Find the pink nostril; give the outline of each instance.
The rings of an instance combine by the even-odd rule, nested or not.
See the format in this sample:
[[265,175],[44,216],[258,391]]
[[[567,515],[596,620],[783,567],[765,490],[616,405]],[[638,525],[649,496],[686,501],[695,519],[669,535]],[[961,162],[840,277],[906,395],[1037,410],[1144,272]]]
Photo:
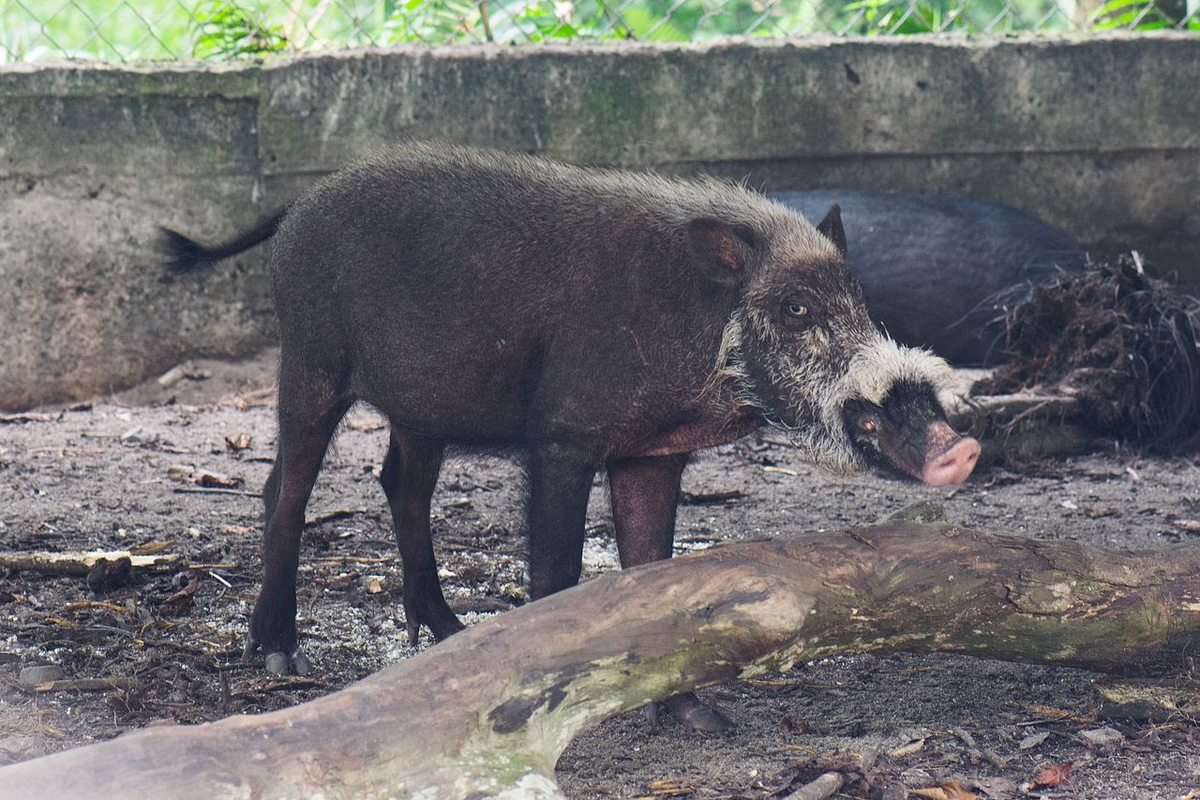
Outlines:
[[941,455],[928,464],[921,477],[925,483],[937,487],[961,483],[970,475],[979,457],[981,449],[979,444],[974,438],[962,438]]

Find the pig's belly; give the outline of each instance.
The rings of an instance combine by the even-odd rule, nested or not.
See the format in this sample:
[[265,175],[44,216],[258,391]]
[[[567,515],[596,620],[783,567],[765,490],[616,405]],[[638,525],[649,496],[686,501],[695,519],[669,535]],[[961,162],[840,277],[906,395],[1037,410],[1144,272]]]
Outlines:
[[360,359],[353,385],[355,395],[379,409],[395,426],[409,433],[434,437],[450,442],[501,445],[516,444],[526,424],[528,402],[536,379],[535,365],[529,363],[530,358],[501,348],[487,351],[432,348],[427,351],[412,346],[396,345],[380,357]]
[[682,454],[714,447],[736,441],[761,426],[761,422],[750,418],[743,417],[729,420],[709,420],[690,423],[660,434],[647,440],[625,448],[626,452],[616,453],[613,458],[648,457]]

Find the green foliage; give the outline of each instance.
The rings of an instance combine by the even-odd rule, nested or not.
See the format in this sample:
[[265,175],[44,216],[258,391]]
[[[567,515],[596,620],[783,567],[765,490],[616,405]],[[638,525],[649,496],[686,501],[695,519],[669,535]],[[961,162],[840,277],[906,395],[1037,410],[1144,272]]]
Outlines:
[[380,40],[382,44],[413,42],[437,43],[453,41],[469,36],[480,17],[474,3],[464,0],[403,0],[390,10],[386,9]]
[[271,25],[256,14],[228,0],[210,0],[196,9],[197,33],[193,50],[194,55],[203,58],[229,58],[241,56],[259,56],[283,50],[289,43],[280,25]]
[[[65,57],[121,59],[198,57],[218,59],[261,56],[286,50],[417,43],[436,45],[489,40],[506,44],[581,40],[702,41],[729,35],[795,36],[813,33],[896,35],[947,31],[1004,33],[1019,30],[1052,30],[1072,27],[1069,0],[481,0],[61,0],[51,12],[44,2],[0,2],[0,62]],[[1200,13],[1187,14],[1187,0],[1109,0],[1078,26],[1095,30],[1175,28],[1200,32]]]
[[1152,0],[1109,0],[1096,11],[1092,18],[1091,27],[1096,30],[1124,29],[1151,30],[1163,29],[1173,27],[1175,22],[1156,7]]
[[940,26],[940,15],[926,4],[917,4],[910,9],[908,4],[894,0],[860,0],[844,5],[846,11],[855,12],[858,22],[854,27],[857,32],[869,35],[886,34],[904,34],[938,32],[946,28]]

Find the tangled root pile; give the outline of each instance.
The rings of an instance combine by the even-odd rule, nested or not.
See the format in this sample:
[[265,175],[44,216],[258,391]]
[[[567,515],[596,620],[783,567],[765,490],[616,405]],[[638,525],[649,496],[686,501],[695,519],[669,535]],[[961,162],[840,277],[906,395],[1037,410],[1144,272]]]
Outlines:
[[971,392],[977,395],[1007,394],[1034,388],[1076,396],[1087,423],[1102,435],[1123,439],[1153,453],[1176,454],[1200,451],[1200,363],[1195,332],[1196,300],[1179,296],[1167,283],[1148,277],[1136,252],[1098,268],[1033,287],[1024,300],[1006,309],[1004,317],[1006,348],[1012,359],[989,378],[976,383]]

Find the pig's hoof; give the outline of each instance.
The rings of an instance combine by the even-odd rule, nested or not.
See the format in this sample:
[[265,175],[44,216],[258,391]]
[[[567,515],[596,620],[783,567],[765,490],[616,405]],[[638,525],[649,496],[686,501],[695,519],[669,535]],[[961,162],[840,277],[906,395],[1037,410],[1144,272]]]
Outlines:
[[420,621],[413,615],[406,615],[406,630],[409,646],[414,648],[418,645],[420,629]]
[[465,629],[465,625],[451,612],[448,617],[441,619],[435,624],[431,624],[430,627],[436,640],[440,642]]
[[245,644],[242,655],[242,661],[250,661],[254,655],[258,650],[260,645],[257,639],[252,635],[248,635]]
[[435,605],[426,612],[418,611],[417,603],[405,601],[406,631],[408,638],[409,645],[415,647],[418,643],[421,625],[428,627],[437,643],[444,640],[466,628],[463,624],[443,601],[440,605]]
[[291,671],[298,675],[303,676],[308,674],[312,671],[311,663],[298,647],[290,656],[281,652],[268,653],[265,659],[265,668],[268,673],[275,675],[286,675]]
[[279,652],[267,654],[265,661],[266,672],[276,675],[286,675],[288,671],[288,659],[286,655]]
[[298,649],[293,654],[291,660],[292,666],[296,674],[301,676],[308,675],[312,670],[311,663],[303,653]]
[[668,712],[682,723],[695,730],[705,732],[722,732],[733,728],[733,722],[724,714],[718,710],[703,703],[694,693],[689,692],[666,699],[662,704]]

